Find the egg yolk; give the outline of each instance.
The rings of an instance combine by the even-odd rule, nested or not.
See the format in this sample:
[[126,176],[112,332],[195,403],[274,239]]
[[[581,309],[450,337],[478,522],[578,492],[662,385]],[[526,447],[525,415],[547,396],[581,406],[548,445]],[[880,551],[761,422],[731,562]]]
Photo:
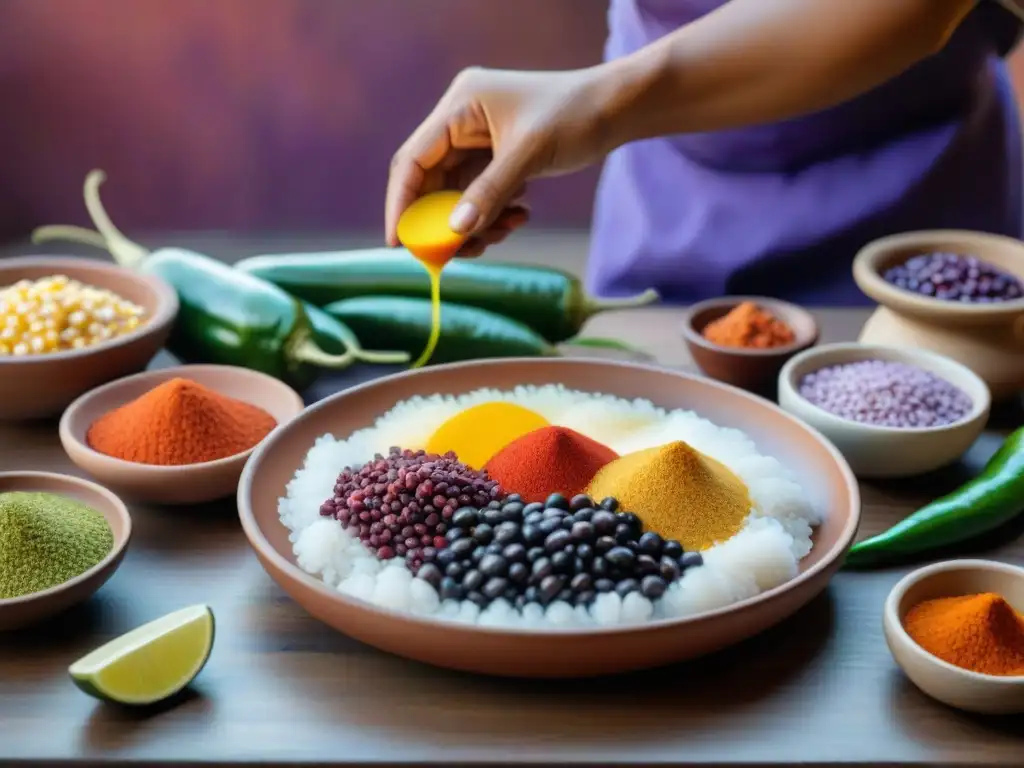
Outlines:
[[454,232],[448,225],[449,219],[461,198],[461,191],[444,190],[426,195],[416,200],[403,212],[397,224],[397,235],[399,240],[411,254],[425,264],[436,268],[441,267],[451,259],[467,239],[466,235]]
[[528,433],[550,425],[548,421],[538,414],[524,407],[506,402],[497,401],[482,403],[464,410],[450,418],[438,428],[427,442],[426,449],[429,453],[443,454],[452,450],[461,462],[475,469],[481,469],[491,457],[511,442]]

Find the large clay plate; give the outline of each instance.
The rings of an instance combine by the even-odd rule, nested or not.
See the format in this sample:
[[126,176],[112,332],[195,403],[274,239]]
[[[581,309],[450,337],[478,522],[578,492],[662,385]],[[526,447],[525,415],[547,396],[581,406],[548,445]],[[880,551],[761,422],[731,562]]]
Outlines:
[[[860,515],[860,496],[855,478],[841,455],[815,431],[764,399],[710,380],[650,366],[594,360],[513,359],[462,363],[401,373],[340,392],[306,409],[300,416],[270,434],[248,461],[239,483],[238,504],[243,529],[262,564],[273,579],[309,613],[339,631],[385,651],[438,666],[493,675],[539,677],[593,676],[651,667],[698,657],[753,636],[790,616],[824,589],[855,537]],[[647,398],[665,408],[689,408],[718,424],[744,429],[764,452],[789,466],[827,519],[817,532],[813,551],[803,560],[799,576],[780,587],[722,609],[682,619],[662,620],[628,627],[587,630],[535,631],[479,628],[396,613],[342,595],[296,567],[286,529],[279,521],[276,503],[316,438],[327,431],[342,436],[369,425],[398,401],[418,394],[466,392],[480,387],[511,388],[518,384],[553,384],[629,398]]]

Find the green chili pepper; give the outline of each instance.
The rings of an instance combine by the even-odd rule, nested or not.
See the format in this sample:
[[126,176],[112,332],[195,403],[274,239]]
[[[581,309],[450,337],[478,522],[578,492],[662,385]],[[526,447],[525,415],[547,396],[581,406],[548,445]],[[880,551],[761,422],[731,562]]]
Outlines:
[[[554,347],[529,328],[519,322],[483,309],[444,302],[441,315],[441,337],[431,362],[438,363],[480,358],[554,356],[559,354]],[[431,328],[431,303],[427,299],[387,296],[370,296],[333,302],[322,309],[351,328],[362,343],[382,344],[413,354],[419,354],[427,342]]]
[[[113,225],[101,204],[99,190],[105,174],[93,170],[85,181],[85,202],[98,232],[65,226],[39,228],[32,237],[35,243],[60,238],[106,247],[120,265],[162,278],[177,291],[181,306],[166,348],[183,362],[199,362],[241,366],[267,373],[300,388],[310,385],[320,368],[341,369],[357,361],[399,363],[410,360],[405,352],[369,352],[360,348],[355,336],[340,322],[320,312],[314,323],[301,302],[273,284],[198,253],[176,248],[162,249],[152,253],[128,239]],[[329,354],[316,344],[315,336],[330,339],[345,351],[340,354]]]
[[[486,309],[518,321],[530,327],[550,342],[557,343],[575,336],[590,317],[608,310],[640,307],[658,301],[658,293],[652,289],[626,299],[597,299],[586,294],[579,280],[566,272],[546,267],[484,262],[456,259],[447,264],[443,273],[442,292],[446,301]],[[430,298],[429,279],[422,265],[403,249],[378,248],[343,252],[253,256],[236,263],[236,268],[270,281],[294,295],[319,306],[343,299],[376,295]]]
[[1001,526],[1024,512],[1024,426],[1011,434],[987,463],[979,475],[955,491],[925,506],[885,532],[856,544],[850,550],[844,565],[854,568],[891,564],[972,538]]

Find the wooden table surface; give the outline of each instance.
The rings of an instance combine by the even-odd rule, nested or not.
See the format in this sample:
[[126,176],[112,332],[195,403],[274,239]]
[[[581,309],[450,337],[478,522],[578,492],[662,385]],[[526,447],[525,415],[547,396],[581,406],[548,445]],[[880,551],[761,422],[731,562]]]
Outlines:
[[[839,574],[822,596],[784,624],[739,646],[703,660],[645,673],[579,682],[507,681],[447,672],[388,656],[332,631],[302,612],[262,571],[241,533],[231,502],[173,511],[133,504],[134,538],[122,568],[90,602],[47,624],[0,637],[0,767],[27,764],[189,764],[215,762],[370,765],[580,764],[593,765],[1021,765],[1024,761],[1024,727],[1018,718],[973,718],[926,699],[898,672],[885,646],[880,613],[887,592],[904,570]],[[88,649],[166,612],[197,602],[209,602],[218,620],[217,647],[192,692],[173,707],[141,715],[101,705],[77,691],[67,679],[66,666]],[[1022,422],[1017,404],[993,420],[1003,428],[987,432],[960,466],[918,481],[865,485],[862,536],[877,532],[923,502],[956,486],[993,452],[1006,428]],[[648,348],[667,366],[686,366],[689,360],[675,329],[679,310],[655,309],[595,319],[594,333],[614,334]],[[63,454],[54,425],[0,426],[0,469],[37,469],[77,473]],[[866,315],[861,311],[820,311],[824,342],[853,339]],[[1017,563],[1024,561],[1018,530],[1000,531],[984,555]],[[378,372],[364,369],[322,382],[310,396],[312,400]]]

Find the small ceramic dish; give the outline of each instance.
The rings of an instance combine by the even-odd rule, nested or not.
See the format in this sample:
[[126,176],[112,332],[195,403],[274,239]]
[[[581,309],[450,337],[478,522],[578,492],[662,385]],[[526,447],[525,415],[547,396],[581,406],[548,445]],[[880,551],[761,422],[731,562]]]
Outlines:
[[0,420],[24,420],[56,416],[72,401],[84,392],[111,380],[143,370],[161,349],[169,334],[179,306],[177,294],[169,285],[155,277],[137,273],[109,263],[78,257],[33,256],[0,260],[0,287],[11,285],[22,279],[36,280],[53,275],[62,274],[91,286],[109,290],[143,307],[146,313],[145,321],[134,331],[88,348],[43,355],[0,357]]
[[[805,351],[788,361],[779,374],[778,397],[780,406],[819,431],[832,441],[843,454],[857,476],[863,478],[896,478],[922,474],[954,462],[972,445],[985,427],[991,406],[990,394],[985,382],[968,368],[946,357],[927,351],[850,343],[836,343]],[[930,372],[959,388],[971,399],[973,407],[965,417],[950,425],[936,427],[902,428],[879,426],[843,419],[813,404],[799,394],[799,385],[805,375],[828,366],[851,363],[865,360],[879,360],[901,362]]]
[[238,367],[211,365],[189,365],[146,372],[110,382],[78,398],[66,410],[60,421],[59,434],[66,453],[75,464],[108,486],[133,499],[168,505],[201,503],[230,496],[235,493],[239,477],[252,449],[223,459],[195,464],[172,466],[139,464],[111,457],[93,450],[86,443],[86,431],[97,418],[138,398],[162,383],[175,378],[188,379],[224,395],[258,406],[272,415],[281,427],[303,410],[304,404],[300,396],[286,384],[265,374]]
[[[819,328],[812,314],[799,306],[773,298],[753,296],[731,296],[711,299],[693,305],[688,310],[682,326],[682,333],[691,356],[700,370],[711,378],[746,389],[761,389],[772,384],[782,366],[797,353],[814,345],[819,338]],[[751,301],[790,326],[795,336],[794,343],[770,349],[753,349],[720,346],[709,341],[703,336],[703,331],[708,324],[724,316],[744,301]]]
[[13,492],[46,492],[68,497],[87,505],[103,515],[112,530],[114,542],[110,553],[98,564],[71,580],[46,590],[15,598],[0,599],[0,631],[16,629],[49,617],[86,600],[109,579],[121,563],[131,536],[131,520],[125,504],[110,491],[92,482],[71,476],[51,472],[0,472],[0,493]]
[[994,399],[1002,400],[1024,389],[1024,299],[984,304],[942,300],[917,294],[890,284],[882,277],[886,270],[920,254],[948,252],[974,256],[1024,281],[1024,244],[1018,239],[980,232],[957,230],[923,230],[884,237],[868,244],[855,256],[852,275],[862,291],[881,305],[863,326],[859,339],[862,343],[912,347],[941,353],[971,368],[987,383]]
[[926,600],[990,592],[1000,594],[1018,612],[1024,611],[1024,568],[991,561],[966,559],[936,563],[911,572],[893,587],[884,605],[883,624],[886,641],[895,660],[914,684],[926,694],[952,707],[981,714],[1015,714],[1024,712],[1024,676],[1004,677],[976,673],[950,664],[925,651],[908,635],[903,626],[903,619],[912,607]]

